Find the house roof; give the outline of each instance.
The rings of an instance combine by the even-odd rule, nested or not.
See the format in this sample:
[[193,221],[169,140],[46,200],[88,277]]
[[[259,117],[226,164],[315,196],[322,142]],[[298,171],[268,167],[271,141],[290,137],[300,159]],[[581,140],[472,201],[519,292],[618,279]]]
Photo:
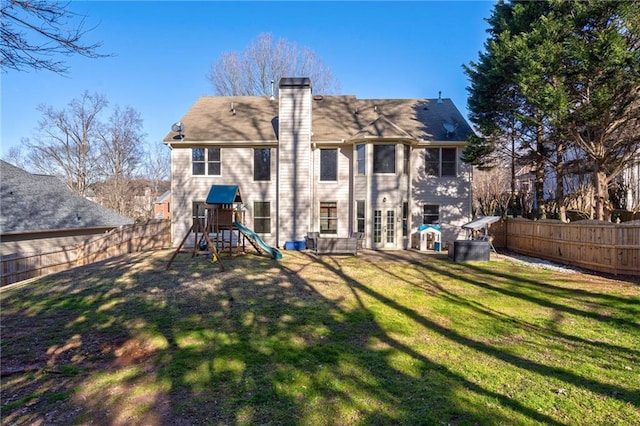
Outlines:
[[[353,142],[361,140],[406,138],[420,142],[464,142],[473,131],[463,116],[450,99],[358,99],[351,95],[329,96],[315,95],[312,102],[312,142],[318,143],[344,141]],[[264,96],[203,96],[198,99],[181,120],[184,129],[181,135],[172,131],[165,136],[164,142],[176,146],[202,143],[247,144],[275,144],[277,140],[278,120],[278,101]]]
[[57,178],[52,176],[33,174],[0,160],[0,174],[2,178],[0,185],[0,233],[4,234],[89,228],[114,227],[133,223],[134,221],[75,194],[62,182]]
[[168,202],[170,201],[171,191],[172,190],[167,190],[154,201],[155,204],[159,204]]
[[212,185],[210,189],[209,193],[206,199],[206,204],[225,204],[242,203],[242,199],[240,193],[238,185]]

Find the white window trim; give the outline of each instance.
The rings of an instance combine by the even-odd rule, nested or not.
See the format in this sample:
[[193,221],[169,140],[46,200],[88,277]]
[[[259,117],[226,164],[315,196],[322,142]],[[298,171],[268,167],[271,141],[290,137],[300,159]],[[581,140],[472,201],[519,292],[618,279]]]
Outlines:
[[[387,144],[380,143],[376,144],[373,144],[372,153],[372,174],[382,176],[394,176],[398,174],[398,155],[397,144]],[[377,146],[393,146],[394,150],[394,172],[376,172],[375,170],[376,158],[375,153],[376,149],[374,148]]]
[[[273,180],[273,158],[272,160],[273,155],[273,151],[274,150],[269,147],[260,147],[256,148],[252,149],[253,156],[253,160],[252,181],[257,183],[264,182],[272,182]],[[255,177],[255,153],[257,149],[268,149],[270,150],[269,167],[269,179],[263,180],[256,180]]]
[[[339,154],[340,150],[337,148],[319,148],[319,159],[318,164],[319,162],[318,168],[319,166],[318,175],[318,184],[334,184],[339,183],[339,175],[340,177],[339,168]],[[321,155],[322,150],[331,150],[335,151],[336,171],[336,180],[322,180],[322,153]]]
[[[191,156],[190,160],[191,170],[191,176],[195,178],[217,178],[222,177],[223,171],[222,148],[218,147],[196,147],[191,149]],[[209,148],[220,149],[220,158],[219,162],[220,166],[220,174],[207,174],[209,161],[207,160],[208,152]],[[204,149],[205,153],[205,160],[197,163],[204,163],[205,167],[205,174],[193,174],[193,167],[194,163],[193,158],[193,149]]]

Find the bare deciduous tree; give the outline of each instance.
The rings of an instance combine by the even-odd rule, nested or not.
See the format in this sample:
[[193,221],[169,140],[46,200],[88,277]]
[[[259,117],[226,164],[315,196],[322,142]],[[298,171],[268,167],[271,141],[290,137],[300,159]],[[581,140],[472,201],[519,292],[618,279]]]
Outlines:
[[284,39],[275,40],[271,33],[262,33],[242,53],[233,51],[223,53],[219,59],[212,64],[210,72],[207,76],[214,88],[216,94],[226,96],[261,95],[271,95],[272,80],[276,85],[281,77],[310,77],[315,93],[334,93],[339,90],[339,84],[330,71],[311,49],[290,42]]
[[102,205],[121,214],[126,214],[133,209],[133,183],[136,177],[140,165],[143,160],[143,149],[141,148],[144,137],[142,130],[143,121],[139,113],[129,106],[123,109],[116,105],[107,124],[103,126],[98,135],[101,155],[98,164],[99,169],[105,180],[96,189],[96,196]]
[[98,53],[101,43],[85,44],[81,41],[91,29],[85,31],[85,17],[69,10],[70,3],[61,3],[56,1],[38,0],[3,0],[0,9],[0,49],[1,53],[0,66],[5,73],[9,69],[20,71],[31,69],[40,70],[42,69],[65,75],[69,68],[60,60],[58,56],[70,56],[76,54],[91,58],[97,58],[111,56]]
[[67,109],[57,110],[50,106],[42,105],[37,109],[43,113],[43,117],[39,124],[39,134],[36,138],[36,142],[29,145],[30,150],[29,159],[35,169],[43,173],[62,176],[69,187],[76,193],[82,196],[87,196],[87,192],[99,175],[98,171],[99,137],[101,124],[99,120],[99,114],[108,106],[108,100],[101,94],[89,94],[86,90],[79,99],[75,99],[70,102]]
[[8,162],[18,167],[23,169],[27,169],[27,163],[25,150],[24,148],[29,142],[28,138],[21,138],[21,144],[10,147],[6,155],[3,155],[3,160]]
[[170,177],[170,167],[171,163],[170,156],[170,151],[164,144],[158,143],[149,148],[145,154],[145,160],[143,166],[143,174],[152,184],[152,189],[156,194],[158,196],[162,194],[159,194],[161,183],[169,181]]
[[474,207],[478,215],[485,215],[506,214],[511,198],[511,173],[509,169],[504,167],[496,167],[486,170],[475,170],[473,178]]
[[23,148],[12,148],[5,160],[26,170],[60,177],[76,194],[86,197],[95,196],[97,202],[123,215],[138,219],[153,218],[153,201],[169,187],[168,182],[170,171],[169,151],[162,143],[149,151],[146,147],[142,116],[130,106],[123,108],[117,105],[110,109],[111,113],[106,121],[102,120],[109,104],[104,95],[84,92],[80,97],[69,102],[65,108],[59,109],[45,105],[38,107],[44,117],[39,121],[38,133],[32,143],[23,138]]

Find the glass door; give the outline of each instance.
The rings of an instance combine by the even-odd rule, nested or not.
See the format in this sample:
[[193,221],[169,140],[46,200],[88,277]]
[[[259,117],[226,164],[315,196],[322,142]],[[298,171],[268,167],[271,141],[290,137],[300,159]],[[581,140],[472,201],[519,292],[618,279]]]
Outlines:
[[390,247],[395,247],[395,210],[386,210],[386,222],[385,226],[386,230],[386,247],[392,246]]
[[385,210],[374,210],[373,219],[373,244],[375,249],[391,248],[395,248],[396,232],[396,212],[392,209]]

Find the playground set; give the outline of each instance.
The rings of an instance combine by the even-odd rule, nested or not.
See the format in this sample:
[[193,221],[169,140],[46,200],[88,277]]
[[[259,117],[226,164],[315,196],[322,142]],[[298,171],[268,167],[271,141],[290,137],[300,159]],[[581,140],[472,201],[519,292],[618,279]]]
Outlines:
[[193,236],[192,257],[199,255],[211,255],[213,261],[218,263],[220,269],[224,271],[224,266],[219,256],[222,251],[231,254],[244,253],[246,242],[250,243],[259,254],[266,254],[277,260],[282,259],[282,254],[278,249],[270,246],[256,233],[244,225],[244,212],[242,199],[238,185],[212,185],[205,202],[197,207],[197,214],[192,225],[170,259],[166,267],[168,269],[187,241]]

